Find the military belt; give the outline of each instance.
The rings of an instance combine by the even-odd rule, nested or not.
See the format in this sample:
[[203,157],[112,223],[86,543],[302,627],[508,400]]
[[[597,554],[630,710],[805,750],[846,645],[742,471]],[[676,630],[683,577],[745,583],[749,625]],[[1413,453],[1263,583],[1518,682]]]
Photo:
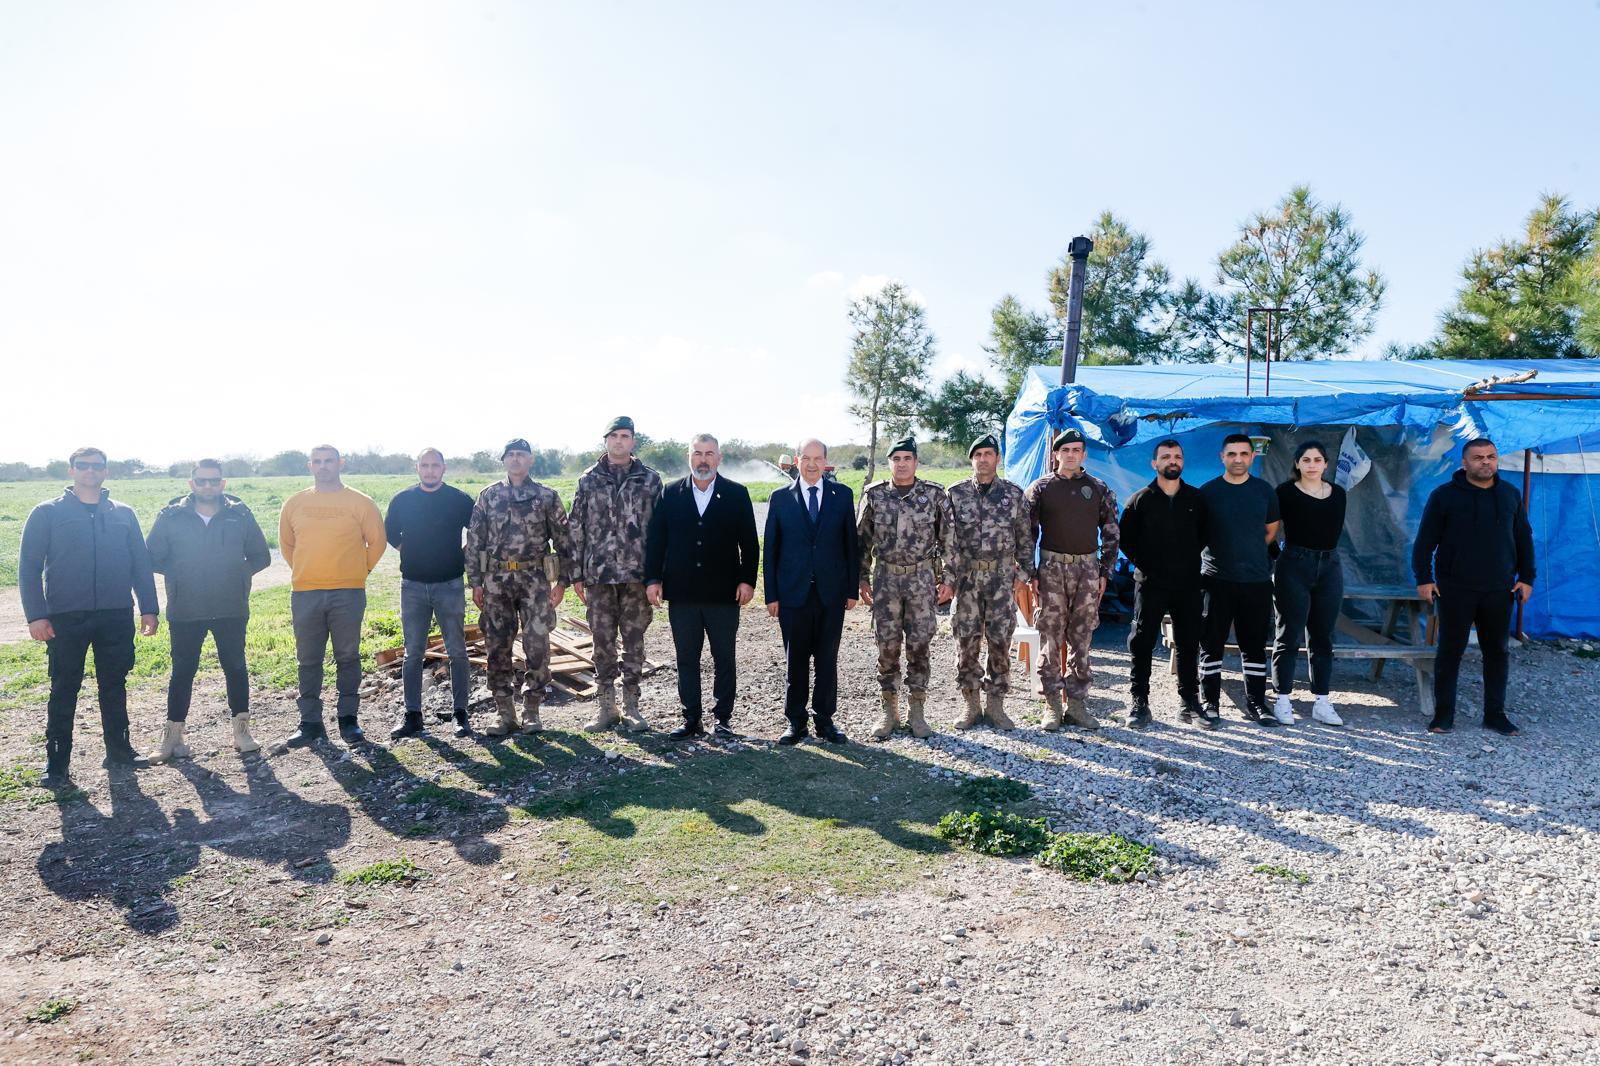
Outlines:
[[489,560],[489,568],[494,569],[515,572],[541,570],[545,567],[543,558],[535,560]]
[[900,576],[916,574],[931,566],[932,558],[909,564],[898,564],[886,563],[880,564],[883,570],[891,574]]
[[1000,567],[1005,560],[989,558],[969,558],[966,563],[967,569],[980,572],[992,571]]
[[1098,554],[1094,552],[1079,554],[1060,553],[1041,549],[1040,553],[1041,561],[1070,564],[1074,564],[1098,560]]

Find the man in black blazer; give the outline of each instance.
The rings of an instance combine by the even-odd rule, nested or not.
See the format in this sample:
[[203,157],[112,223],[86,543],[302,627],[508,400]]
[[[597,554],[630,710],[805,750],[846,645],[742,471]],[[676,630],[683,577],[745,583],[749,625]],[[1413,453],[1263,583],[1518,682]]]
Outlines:
[[700,658],[705,641],[709,639],[714,668],[713,684],[715,735],[721,739],[737,738],[730,724],[736,689],[736,638],[740,609],[753,598],[759,551],[752,504],[746,487],[717,475],[721,457],[717,439],[702,433],[691,441],[688,457],[691,475],[668,484],[651,516],[647,529],[645,568],[646,594],[653,607],[669,600],[669,620],[676,651],[679,696],[683,706],[684,725],[668,735],[677,741],[706,735],[702,725]]
[[[817,736],[832,743],[843,744],[847,737],[832,722],[837,706],[837,656],[845,611],[855,606],[860,564],[853,496],[849,488],[826,478],[827,448],[816,439],[805,441],[796,460],[800,473],[794,484],[772,494],[764,534],[764,593],[769,613],[780,621],[787,663],[786,716],[790,725],[778,743],[793,745],[807,734],[806,704],[809,693]],[[811,669],[815,664],[815,687],[811,687]]]

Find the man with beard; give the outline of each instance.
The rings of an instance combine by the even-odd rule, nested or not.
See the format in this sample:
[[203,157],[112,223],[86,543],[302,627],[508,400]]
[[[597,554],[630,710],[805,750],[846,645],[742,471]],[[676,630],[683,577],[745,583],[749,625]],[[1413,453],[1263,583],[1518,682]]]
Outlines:
[[1183,481],[1184,453],[1178,441],[1168,438],[1155,444],[1151,464],[1158,476],[1129,497],[1120,521],[1121,549],[1135,567],[1135,609],[1128,645],[1131,658],[1129,727],[1141,731],[1151,723],[1149,692],[1152,654],[1165,614],[1173,618],[1173,648],[1177,666],[1177,690],[1182,703],[1181,720],[1187,722],[1200,714],[1197,667],[1202,603],[1200,583],[1201,552],[1205,541],[1206,502],[1199,490]]
[[747,488],[718,474],[721,455],[716,437],[701,433],[691,440],[688,457],[691,475],[667,485],[650,518],[646,543],[645,583],[652,607],[666,601],[677,661],[678,691],[684,714],[684,725],[668,735],[676,741],[704,736],[700,661],[703,645],[709,640],[714,669],[712,715],[718,740],[737,739],[731,723],[737,680],[735,647],[741,608],[752,599],[758,567],[759,547],[752,505]]

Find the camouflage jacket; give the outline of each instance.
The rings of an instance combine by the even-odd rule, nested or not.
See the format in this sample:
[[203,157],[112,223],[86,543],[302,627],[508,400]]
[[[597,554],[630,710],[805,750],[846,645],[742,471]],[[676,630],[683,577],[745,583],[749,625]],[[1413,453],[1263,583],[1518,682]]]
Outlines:
[[[1079,490],[1090,496],[1098,494],[1098,503],[1094,520],[1097,526],[1094,532],[1098,542],[1099,569],[1102,577],[1109,578],[1116,565],[1120,539],[1117,501],[1113,491],[1105,482],[1081,469],[1072,481],[1082,480],[1084,484]],[[1030,540],[1038,543],[1041,530],[1040,494],[1059,477],[1052,471],[1033,482],[1026,491],[1025,498],[1028,507],[1031,533]]]
[[908,565],[931,559],[935,574],[952,583],[959,578],[960,570],[949,497],[943,486],[919,478],[914,481],[911,492],[903,498],[895,491],[891,481],[880,481],[864,489],[858,525],[862,580],[870,580],[875,564]]
[[[1031,579],[1034,571],[1034,538],[1030,511],[1021,488],[1010,481],[997,477],[986,495],[973,477],[952,485],[947,491],[954,520],[954,537],[960,557],[966,564],[975,559],[996,559],[1014,578]],[[1014,563],[1015,570],[1008,569]]]
[[656,472],[635,458],[617,479],[606,468],[608,460],[604,456],[579,478],[570,515],[572,550],[572,580],[595,584],[643,583],[645,575],[645,536],[651,515],[662,494],[662,480]]
[[482,587],[486,574],[497,571],[493,563],[511,561],[541,565],[550,549],[553,553],[559,582],[570,583],[570,563],[572,551],[567,515],[556,491],[529,478],[522,486],[513,486],[504,478],[481,491],[474,505],[467,531],[465,550],[466,569],[469,586]]

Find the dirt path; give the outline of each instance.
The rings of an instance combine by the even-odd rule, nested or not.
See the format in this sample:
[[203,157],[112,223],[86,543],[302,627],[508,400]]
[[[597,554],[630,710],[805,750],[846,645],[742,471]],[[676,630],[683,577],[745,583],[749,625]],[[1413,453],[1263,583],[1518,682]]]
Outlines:
[[[19,589],[15,587],[0,589],[0,645],[16,643],[29,639],[26,617],[23,611]],[[273,550],[271,565],[253,578],[252,590],[260,590],[288,584],[291,574],[290,569],[279,552]],[[158,594],[161,602],[165,606],[164,578],[158,574],[156,578]]]

